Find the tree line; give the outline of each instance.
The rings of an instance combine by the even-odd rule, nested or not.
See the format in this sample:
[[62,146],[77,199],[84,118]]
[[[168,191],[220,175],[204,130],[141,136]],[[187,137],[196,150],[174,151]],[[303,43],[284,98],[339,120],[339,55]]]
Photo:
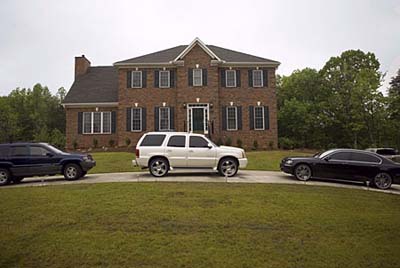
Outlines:
[[[391,78],[387,96],[378,90],[385,76],[379,71],[380,63],[373,53],[356,50],[344,51],[340,56],[330,58],[321,70],[306,68],[302,70],[297,70],[288,76],[277,77],[279,145],[282,149],[305,148],[319,149],[326,148],[338,148],[395,147],[400,149],[400,69],[395,77]],[[65,112],[61,104],[66,94],[65,88],[61,88],[53,96],[47,87],[37,84],[32,89],[18,88],[14,90],[7,96],[0,97],[0,143],[20,141],[32,141],[49,142],[61,148],[65,148]]]
[[14,90],[7,96],[0,97],[0,143],[23,141],[27,141],[48,142],[60,148],[65,148],[65,112],[61,104],[66,92],[64,88],[60,88],[55,95],[52,95],[49,89],[37,83],[32,89],[18,88]]
[[349,50],[344,52],[339,56],[330,58],[321,70],[307,68],[295,71],[289,76],[278,77],[277,81],[279,142],[281,148],[339,148],[394,147],[400,148],[400,71],[391,79],[387,97],[379,89],[385,75],[379,71],[380,63],[373,53],[365,53],[360,50]]

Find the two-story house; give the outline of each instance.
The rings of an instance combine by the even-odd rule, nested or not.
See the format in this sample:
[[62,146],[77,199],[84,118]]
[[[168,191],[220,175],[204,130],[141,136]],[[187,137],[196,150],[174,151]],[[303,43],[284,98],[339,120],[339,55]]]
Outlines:
[[276,147],[278,142],[277,133],[277,106],[275,72],[280,63],[276,61],[231,50],[212,45],[206,45],[197,37],[192,43],[117,62],[110,66],[92,66],[89,60],[83,56],[75,58],[75,80],[63,103],[66,110],[66,121],[67,148],[90,148],[96,143],[100,146],[135,146],[139,138],[147,131],[190,131],[208,134],[216,142],[220,141],[234,145],[242,143],[245,148],[252,148],[256,142],[260,148]]

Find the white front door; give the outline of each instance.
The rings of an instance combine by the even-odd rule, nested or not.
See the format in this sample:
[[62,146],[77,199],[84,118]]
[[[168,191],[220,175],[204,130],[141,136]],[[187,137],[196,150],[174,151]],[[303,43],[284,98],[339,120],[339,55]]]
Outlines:
[[209,111],[209,104],[202,104],[199,103],[195,104],[188,104],[187,115],[188,128],[188,132],[192,132],[197,133],[206,134],[208,133]]

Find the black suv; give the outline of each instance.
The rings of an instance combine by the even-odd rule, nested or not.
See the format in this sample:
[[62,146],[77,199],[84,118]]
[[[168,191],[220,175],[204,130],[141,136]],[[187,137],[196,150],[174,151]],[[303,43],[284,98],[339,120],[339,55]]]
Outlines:
[[96,165],[96,163],[90,155],[74,154],[66,153],[46,143],[12,143],[10,144],[0,144],[0,185],[4,185],[12,181],[16,183],[20,182],[24,177],[63,174],[67,180],[74,180],[86,175],[87,171]]

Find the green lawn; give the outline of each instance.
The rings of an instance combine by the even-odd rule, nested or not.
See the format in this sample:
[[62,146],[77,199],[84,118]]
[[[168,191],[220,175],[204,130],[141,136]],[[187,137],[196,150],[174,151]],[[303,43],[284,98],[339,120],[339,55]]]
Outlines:
[[[100,173],[123,172],[140,171],[140,168],[134,168],[131,161],[135,157],[134,153],[120,152],[98,152],[92,154],[94,158],[97,162],[97,166],[90,171],[90,173]],[[277,150],[275,151],[252,151],[246,153],[248,158],[249,162],[247,169],[254,170],[270,170],[275,171],[279,170],[279,164],[282,158],[289,156],[296,156],[311,155],[310,151],[309,153],[298,151],[287,151]]]
[[400,264],[400,196],[359,190],[295,185],[254,185],[212,183],[116,183],[110,184],[89,184],[45,187],[7,188],[0,189],[3,204],[0,208],[0,267],[208,267],[280,267],[361,267],[398,268]]

